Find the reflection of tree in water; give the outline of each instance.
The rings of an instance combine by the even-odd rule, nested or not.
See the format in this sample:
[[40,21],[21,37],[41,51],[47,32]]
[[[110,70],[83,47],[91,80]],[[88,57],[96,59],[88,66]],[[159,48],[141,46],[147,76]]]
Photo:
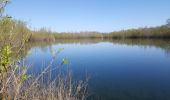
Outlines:
[[166,49],[165,48],[165,53],[169,58],[170,56],[170,41]]
[[51,45],[44,47],[40,47],[41,51],[45,53],[49,50],[51,50]]
[[[30,50],[30,49],[35,47],[37,48],[41,48],[43,52],[45,52],[49,50],[50,50],[51,54],[52,53],[55,51],[52,45],[55,44],[70,44],[75,43],[73,44],[77,43],[82,45],[93,44],[99,43],[102,42],[109,42],[114,44],[134,46],[139,46],[143,48],[151,48],[153,47],[160,48],[164,51],[166,55],[170,56],[170,40],[168,39],[107,39],[103,40],[97,39],[99,40],[94,39],[88,40],[88,42],[87,44],[87,40],[83,40],[79,39],[75,40],[74,38],[74,40],[68,39],[69,40],[65,39],[67,40],[59,40],[55,42],[35,42],[27,43],[25,47],[26,52]],[[27,54],[23,54],[24,57]]]

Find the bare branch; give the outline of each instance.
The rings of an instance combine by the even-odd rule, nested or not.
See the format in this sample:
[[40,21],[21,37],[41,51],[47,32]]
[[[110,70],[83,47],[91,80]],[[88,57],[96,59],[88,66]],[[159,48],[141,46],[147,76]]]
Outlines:
[[3,15],[3,13],[6,6],[9,2],[9,0],[0,0],[0,19]]

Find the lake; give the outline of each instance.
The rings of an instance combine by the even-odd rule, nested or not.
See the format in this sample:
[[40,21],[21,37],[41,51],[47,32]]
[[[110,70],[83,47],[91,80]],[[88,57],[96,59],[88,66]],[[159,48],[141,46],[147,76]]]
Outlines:
[[[84,79],[88,74],[89,78],[89,82],[88,86],[89,92],[89,100],[93,99],[94,100],[170,100],[170,40],[150,40],[134,39],[132,40],[86,40],[60,41],[60,40],[55,43],[47,43],[43,44],[41,43],[33,44],[29,44],[31,45],[28,50],[27,55],[25,55],[25,61],[27,64],[31,64],[32,67],[29,69],[29,73],[39,73],[44,67],[48,65],[52,58],[52,52],[60,49],[58,48],[64,48],[64,51],[58,54],[56,58],[52,67],[54,67],[61,63],[63,58],[67,58],[73,74],[73,78],[78,79]],[[52,76],[55,77],[55,75]]]

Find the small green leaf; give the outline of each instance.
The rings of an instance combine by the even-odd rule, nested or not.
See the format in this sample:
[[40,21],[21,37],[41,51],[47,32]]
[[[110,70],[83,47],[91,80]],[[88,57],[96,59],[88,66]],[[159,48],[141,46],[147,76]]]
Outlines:
[[23,69],[26,69],[26,66],[22,66]]
[[63,64],[66,64],[64,65],[68,64],[68,60],[65,58],[63,58]]
[[26,80],[27,78],[26,74],[25,76],[24,74],[22,77],[23,80]]
[[22,80],[25,80],[32,77],[31,75],[22,75]]

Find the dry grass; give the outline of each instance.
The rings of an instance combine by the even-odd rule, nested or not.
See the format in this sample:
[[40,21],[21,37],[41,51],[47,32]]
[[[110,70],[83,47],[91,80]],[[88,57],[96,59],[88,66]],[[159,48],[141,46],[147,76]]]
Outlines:
[[71,71],[70,70],[65,73],[59,72],[57,76],[54,80],[49,80],[52,78],[45,79],[46,76],[51,74],[50,67],[50,66],[45,69],[42,73],[35,77],[36,76],[32,76],[26,75],[27,71],[27,69],[23,67],[16,67],[15,65],[15,68],[9,68],[7,72],[3,73],[0,74],[0,99],[3,100],[84,100],[86,99],[87,87],[87,82],[85,81],[79,80],[81,81],[76,81],[72,79]]

